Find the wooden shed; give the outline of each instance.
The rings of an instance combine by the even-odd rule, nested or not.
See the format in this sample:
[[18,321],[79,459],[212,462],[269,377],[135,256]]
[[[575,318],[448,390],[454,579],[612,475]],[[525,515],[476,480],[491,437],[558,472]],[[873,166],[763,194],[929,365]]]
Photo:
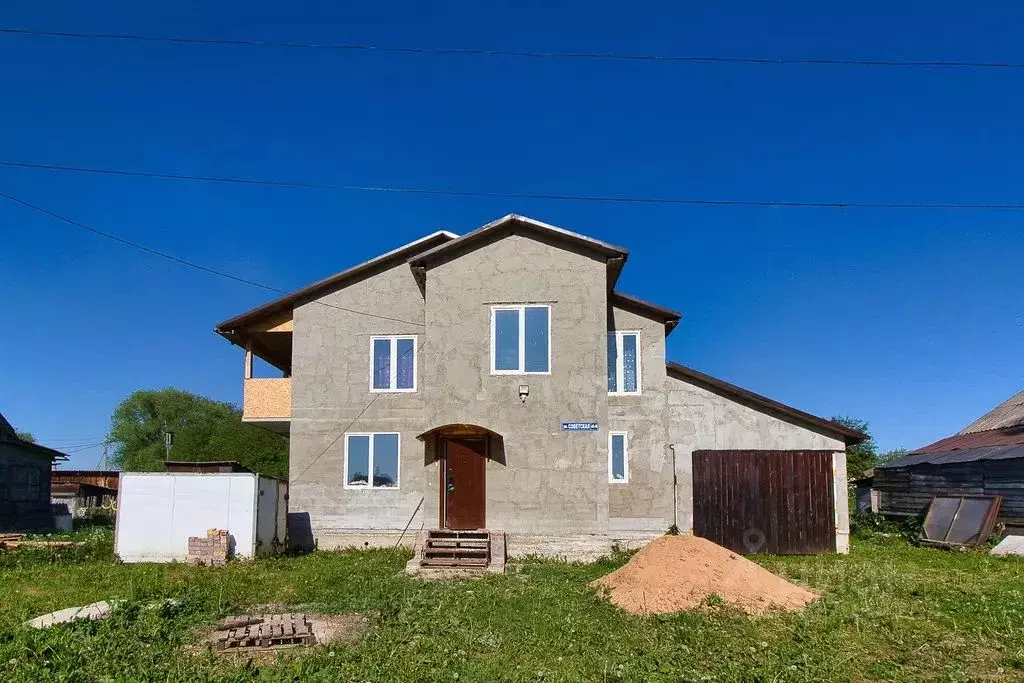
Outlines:
[[53,516],[51,512],[51,469],[54,461],[67,459],[65,454],[42,445],[20,439],[9,423],[0,414],[0,531],[23,531],[53,529]]
[[1011,529],[1024,529],[1024,390],[952,436],[916,450],[904,457],[878,466],[874,469],[873,488],[878,493],[880,513],[890,517],[904,517],[923,516],[934,495],[997,495],[1003,497],[998,520]]

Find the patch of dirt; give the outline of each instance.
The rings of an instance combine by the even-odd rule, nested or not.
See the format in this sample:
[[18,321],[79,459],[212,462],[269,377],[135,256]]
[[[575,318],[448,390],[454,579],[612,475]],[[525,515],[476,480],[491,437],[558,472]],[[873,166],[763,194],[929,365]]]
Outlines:
[[[218,631],[227,622],[222,622],[204,631],[199,642],[185,648],[192,656],[198,656],[211,650],[220,657],[236,662],[251,661],[266,663],[275,661],[279,656],[289,659],[312,652],[314,648],[326,645],[351,645],[360,639],[369,629],[372,622],[371,615],[356,613],[328,614],[304,612],[317,642],[312,645],[282,645],[263,648],[255,648],[216,650],[214,645]],[[273,603],[258,607],[256,612],[250,610],[246,613],[254,618],[273,613],[285,613],[295,611],[283,605]],[[233,621],[244,621],[243,617],[235,617]]]
[[793,584],[725,548],[705,539],[694,536],[663,536],[644,547],[623,567],[592,582],[590,586],[606,591],[613,604],[633,614],[654,614],[696,609],[714,602],[714,596],[751,614],[762,614],[778,609],[790,611],[800,610],[818,597],[816,593]]
[[335,614],[337,615],[317,614],[309,614],[309,619],[318,645],[327,644],[337,645],[341,644],[346,645],[354,643],[368,630],[370,623],[366,616],[356,613]]

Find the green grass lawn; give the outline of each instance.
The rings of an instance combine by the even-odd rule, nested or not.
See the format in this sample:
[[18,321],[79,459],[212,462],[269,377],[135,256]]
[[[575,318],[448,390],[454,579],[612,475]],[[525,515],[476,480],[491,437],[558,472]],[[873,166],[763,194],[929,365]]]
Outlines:
[[[850,556],[758,557],[767,568],[822,592],[824,598],[802,613],[753,618],[717,606],[707,612],[648,617],[626,615],[592,594],[586,583],[624,563],[625,556],[588,565],[528,561],[517,572],[476,581],[435,583],[412,580],[402,574],[409,553],[398,551],[356,551],[267,559],[213,570],[177,565],[120,565],[112,558],[109,537],[63,551],[0,551],[0,681],[180,680],[409,681],[990,680],[1024,680],[1024,560],[991,558],[980,552],[954,552],[914,547],[893,538],[856,539]],[[223,616],[265,602],[299,606],[308,611],[367,613],[373,628],[354,645],[317,648],[297,657],[255,662],[221,660],[187,647],[198,639],[201,629]],[[34,631],[19,626],[23,620],[56,609],[112,598],[128,601],[109,620]],[[145,604],[168,596],[179,599],[178,605],[146,609]]]

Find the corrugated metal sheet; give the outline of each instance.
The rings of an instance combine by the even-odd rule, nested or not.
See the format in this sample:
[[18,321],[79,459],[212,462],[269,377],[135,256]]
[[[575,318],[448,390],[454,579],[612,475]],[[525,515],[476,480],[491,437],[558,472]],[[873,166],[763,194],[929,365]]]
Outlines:
[[1024,425],[1024,390],[1017,394],[993,409],[974,422],[970,424],[958,433],[967,434]]
[[1020,458],[1024,458],[1024,444],[988,446],[945,451],[920,453],[906,456],[877,466],[877,468],[891,469],[909,467],[924,464],[931,464],[935,465],[973,462],[983,460],[998,460]]
[[961,449],[978,448],[989,446],[1024,444],[1024,426],[1006,429],[955,435],[938,441],[934,443],[911,452],[912,456],[926,453],[943,452]]

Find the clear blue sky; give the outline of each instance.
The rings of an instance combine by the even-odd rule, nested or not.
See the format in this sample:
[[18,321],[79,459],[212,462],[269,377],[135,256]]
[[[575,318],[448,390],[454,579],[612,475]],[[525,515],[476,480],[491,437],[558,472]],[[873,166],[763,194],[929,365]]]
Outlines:
[[[358,184],[439,187],[491,191],[881,202],[1024,202],[1024,71],[644,63],[355,53],[0,36],[0,159]],[[669,357],[819,415],[847,414],[867,419],[882,449],[919,446],[952,432],[1024,386],[1024,212],[681,207],[363,194],[104,177],[0,168],[0,189],[100,228],[210,266],[284,288],[298,287],[437,229],[464,232],[513,211],[630,247],[622,290],[685,312],[684,321],[668,340]],[[0,8],[0,25],[44,29],[439,47],[796,57],[1024,60],[1024,7],[1017,3],[867,2],[840,9],[829,3],[508,3],[257,3],[92,3],[18,1]],[[241,395],[242,353],[212,333],[213,325],[272,296],[133,251],[0,201],[0,295],[6,325],[0,340],[0,409],[16,426],[57,447],[101,441],[114,406],[135,388],[174,386],[237,403]],[[95,466],[99,449],[76,453],[70,465]]]

